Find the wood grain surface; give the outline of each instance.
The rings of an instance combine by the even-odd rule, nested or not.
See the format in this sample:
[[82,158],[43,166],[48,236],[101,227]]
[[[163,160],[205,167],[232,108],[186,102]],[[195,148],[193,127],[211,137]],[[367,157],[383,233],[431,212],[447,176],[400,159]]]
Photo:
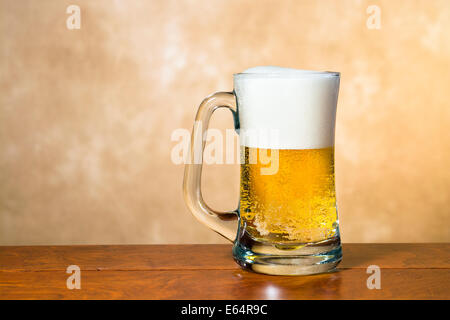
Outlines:
[[[230,245],[148,245],[94,246],[58,246],[0,247],[0,299],[450,299],[450,244],[343,244],[344,258],[337,272],[311,276],[270,276],[248,272],[239,268],[232,259]],[[370,264],[381,267],[381,290],[369,290],[365,284],[369,275],[365,271]],[[81,289],[68,290],[66,286],[67,277],[66,268],[70,265],[78,265],[81,270]]]

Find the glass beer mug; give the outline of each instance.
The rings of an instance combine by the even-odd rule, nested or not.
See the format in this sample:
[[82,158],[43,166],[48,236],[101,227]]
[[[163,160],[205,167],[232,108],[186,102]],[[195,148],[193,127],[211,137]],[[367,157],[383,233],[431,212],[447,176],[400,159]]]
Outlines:
[[[183,191],[187,205],[197,219],[233,243],[233,257],[242,268],[261,273],[277,275],[303,275],[333,271],[342,258],[335,192],[334,157],[334,140],[336,109],[339,86],[340,74],[335,72],[318,72],[275,67],[256,67],[234,75],[234,91],[216,93],[206,98],[199,107],[191,139],[190,158],[185,168]],[[241,157],[240,182],[240,197],[238,209],[227,212],[219,212],[210,208],[203,200],[201,190],[202,154],[205,143],[205,135],[211,115],[217,108],[227,108],[232,112],[236,131],[239,135]]]

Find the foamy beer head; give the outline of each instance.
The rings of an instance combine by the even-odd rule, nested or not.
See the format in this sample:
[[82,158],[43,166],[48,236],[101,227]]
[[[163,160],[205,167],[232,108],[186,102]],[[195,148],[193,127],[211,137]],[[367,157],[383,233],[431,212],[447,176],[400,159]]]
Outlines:
[[234,75],[234,89],[237,99],[240,127],[240,142],[242,146],[272,149],[314,149],[334,146],[334,135],[336,108],[339,85],[339,73],[300,70],[287,68],[265,66],[247,69],[243,72]]

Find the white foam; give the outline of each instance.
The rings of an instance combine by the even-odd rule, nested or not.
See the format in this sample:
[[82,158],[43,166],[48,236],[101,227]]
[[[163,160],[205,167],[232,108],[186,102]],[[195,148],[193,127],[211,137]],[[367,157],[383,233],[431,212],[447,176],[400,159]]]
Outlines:
[[339,73],[302,70],[269,66],[249,68],[241,73],[234,75],[234,90],[237,98],[240,127],[240,137],[241,145],[252,147],[279,149],[311,149],[328,147],[334,145],[334,135],[336,108],[339,85]]

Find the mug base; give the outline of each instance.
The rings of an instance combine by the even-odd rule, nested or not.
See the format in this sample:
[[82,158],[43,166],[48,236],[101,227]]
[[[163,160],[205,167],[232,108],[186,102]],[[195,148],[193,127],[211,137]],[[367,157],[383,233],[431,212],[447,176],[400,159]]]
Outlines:
[[335,271],[337,266],[342,259],[342,251],[339,237],[335,237],[324,241],[293,246],[276,246],[272,244],[267,244],[254,241],[246,234],[233,245],[233,255],[236,262],[244,269],[259,273],[274,275],[307,275],[331,272]]

